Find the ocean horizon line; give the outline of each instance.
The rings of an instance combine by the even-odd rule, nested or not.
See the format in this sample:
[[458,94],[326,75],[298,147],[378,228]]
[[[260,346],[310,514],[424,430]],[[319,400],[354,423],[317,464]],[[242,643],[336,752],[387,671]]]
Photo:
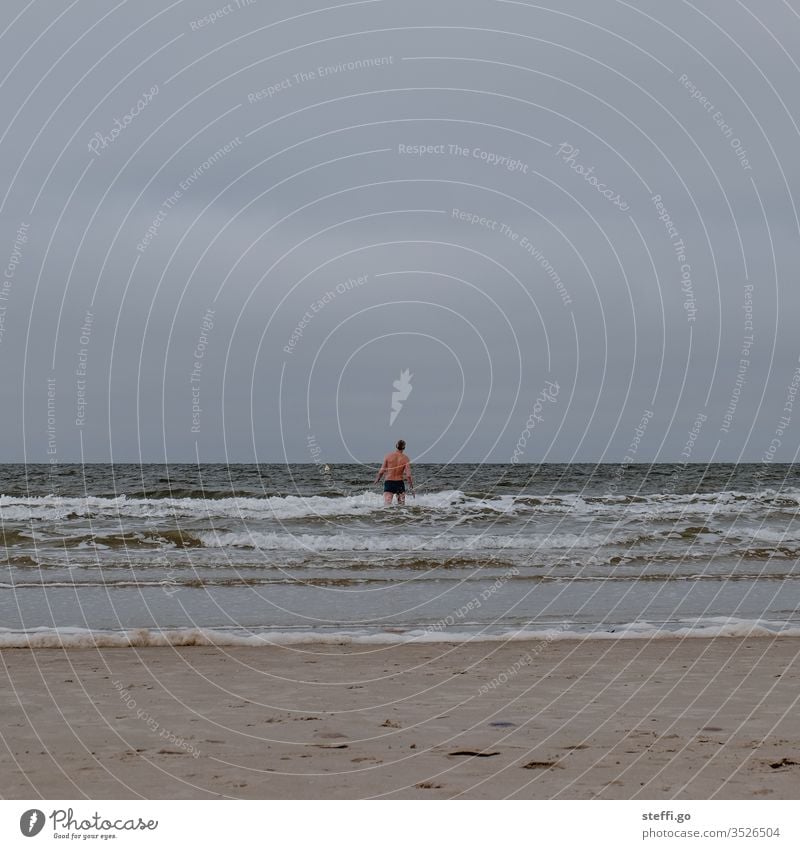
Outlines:
[[[662,460],[627,462],[620,460],[556,460],[525,463],[473,460],[448,461],[444,460],[416,461],[416,466],[488,466],[525,468],[531,466],[539,467],[562,466],[618,466],[633,467],[678,466],[695,468],[706,466],[764,466],[776,468],[799,465],[793,461],[733,460],[717,460],[686,461],[680,460]],[[207,460],[200,462],[185,460],[61,460],[52,463],[46,460],[29,461],[21,460],[0,460],[0,467],[9,466],[43,467],[54,466],[227,466],[281,466],[359,466],[370,467],[380,463],[380,457],[375,459],[367,461],[339,460],[329,460],[324,463],[317,463],[309,461],[279,460],[245,461]]]

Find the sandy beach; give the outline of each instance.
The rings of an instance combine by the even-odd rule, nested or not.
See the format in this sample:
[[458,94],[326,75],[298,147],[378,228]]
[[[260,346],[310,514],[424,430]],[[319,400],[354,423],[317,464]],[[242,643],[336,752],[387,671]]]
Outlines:
[[20,649],[2,651],[0,793],[4,798],[605,798],[609,799],[652,798],[796,798],[800,784],[800,660],[800,638],[556,641],[549,643],[363,646],[301,646],[268,648]]

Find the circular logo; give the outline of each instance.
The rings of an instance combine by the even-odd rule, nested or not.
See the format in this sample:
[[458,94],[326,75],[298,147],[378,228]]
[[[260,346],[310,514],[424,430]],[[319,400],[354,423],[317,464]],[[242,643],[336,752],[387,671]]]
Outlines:
[[23,835],[30,837],[37,836],[44,826],[45,822],[45,815],[40,809],[31,809],[22,814],[20,821],[20,829]]

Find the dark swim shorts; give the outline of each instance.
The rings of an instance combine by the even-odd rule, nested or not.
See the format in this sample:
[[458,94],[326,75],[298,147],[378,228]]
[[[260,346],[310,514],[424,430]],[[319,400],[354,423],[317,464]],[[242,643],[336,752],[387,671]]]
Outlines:
[[405,493],[405,484],[403,480],[384,480],[384,492],[387,492],[395,494]]

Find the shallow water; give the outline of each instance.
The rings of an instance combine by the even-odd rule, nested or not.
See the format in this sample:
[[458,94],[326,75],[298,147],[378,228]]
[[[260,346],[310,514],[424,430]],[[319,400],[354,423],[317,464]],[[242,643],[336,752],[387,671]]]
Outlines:
[[[405,508],[384,508],[371,468],[345,464],[326,471],[321,466],[3,466],[0,504],[5,560],[0,580],[0,644],[27,644],[34,633],[39,644],[81,644],[88,638],[145,643],[163,631],[172,641],[191,641],[199,631],[212,640],[355,640],[443,639],[457,634],[483,638],[512,634],[636,636],[670,633],[751,633],[755,625],[767,634],[799,626],[800,484],[792,466],[670,465],[643,466],[589,465],[504,466],[460,465],[415,467],[416,495]],[[124,637],[132,629],[150,629],[148,636]]]

